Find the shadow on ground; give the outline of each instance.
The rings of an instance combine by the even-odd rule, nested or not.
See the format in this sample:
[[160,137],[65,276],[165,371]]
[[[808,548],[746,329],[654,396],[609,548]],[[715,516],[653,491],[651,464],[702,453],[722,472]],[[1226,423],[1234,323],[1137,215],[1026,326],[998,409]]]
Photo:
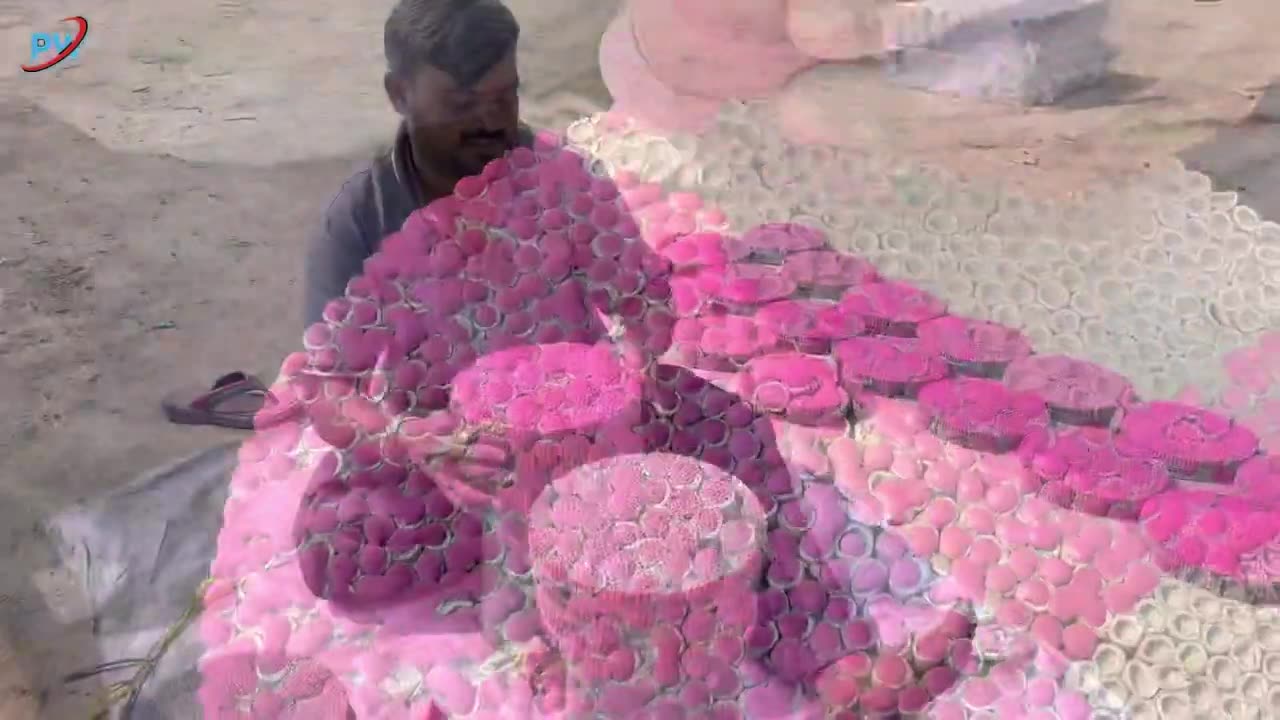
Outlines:
[[1084,110],[1122,105],[1133,105],[1158,102],[1166,98],[1159,95],[1141,95],[1143,91],[1155,84],[1155,79],[1124,73],[1112,73],[1096,84],[1071,94],[1054,104],[1054,108],[1065,110]]
[[1273,80],[1259,95],[1253,112],[1242,121],[1219,130],[1211,140],[1183,151],[1179,156],[1188,166],[1211,177],[1217,190],[1239,192],[1242,203],[1250,206],[1266,219],[1280,222],[1280,80]]

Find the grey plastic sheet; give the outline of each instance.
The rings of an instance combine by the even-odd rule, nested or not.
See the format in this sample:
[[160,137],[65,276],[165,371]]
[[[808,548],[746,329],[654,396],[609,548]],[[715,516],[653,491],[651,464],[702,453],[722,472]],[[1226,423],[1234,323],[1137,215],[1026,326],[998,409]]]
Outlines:
[[[146,657],[189,608],[196,591],[207,576],[228,491],[228,478],[236,463],[237,443],[218,446],[145,474],[110,495],[74,506],[46,521],[63,564],[74,572],[95,620],[98,661],[104,664]],[[123,703],[114,706],[109,717],[132,720],[174,720],[201,717],[195,694],[199,685],[198,660],[203,649],[193,622],[164,653],[127,714]],[[87,678],[105,685],[133,677],[133,666]],[[87,671],[89,667],[68,670]]]

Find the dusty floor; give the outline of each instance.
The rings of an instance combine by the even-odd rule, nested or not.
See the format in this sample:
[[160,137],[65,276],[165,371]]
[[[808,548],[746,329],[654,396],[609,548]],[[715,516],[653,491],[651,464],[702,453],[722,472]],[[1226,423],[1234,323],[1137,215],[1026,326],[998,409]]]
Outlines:
[[[108,0],[89,9],[64,3],[0,0],[0,28],[6,49],[0,71],[0,224],[0,408],[0,544],[5,571],[0,577],[0,718],[73,717],[78,698],[57,679],[91,657],[84,624],[67,624],[44,592],[54,559],[35,525],[40,517],[79,498],[97,495],[155,465],[235,436],[219,431],[173,427],[164,422],[157,405],[164,392],[237,368],[269,374],[297,343],[299,245],[344,176],[392,126],[378,83],[381,24],[389,3],[312,2],[303,10],[246,0],[221,0],[199,9],[144,0]],[[1129,160],[1114,149],[1135,143],[1151,154],[1180,153],[1275,221],[1280,218],[1280,102],[1261,93],[1280,71],[1280,52],[1263,44],[1269,0],[1237,0],[1210,5],[1128,0],[1112,28],[1113,40],[1130,54],[1112,97],[1104,89],[1049,114],[985,109],[1018,130],[970,142],[961,131],[917,121],[912,145],[943,160],[1034,174],[1038,183],[1076,185]],[[530,97],[543,100],[565,93],[604,101],[595,66],[595,42],[617,4],[608,2],[522,0],[513,4],[525,21],[524,68]],[[94,37],[75,67],[29,77],[18,72],[32,28],[89,11]],[[921,111],[888,103],[880,123]]]

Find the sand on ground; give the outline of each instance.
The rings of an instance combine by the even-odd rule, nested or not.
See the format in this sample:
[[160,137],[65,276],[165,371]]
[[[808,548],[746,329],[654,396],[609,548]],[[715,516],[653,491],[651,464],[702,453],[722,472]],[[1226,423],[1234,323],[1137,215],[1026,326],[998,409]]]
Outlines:
[[[380,27],[391,2],[258,3],[251,0],[223,0],[200,7],[147,0],[105,0],[90,9],[70,3],[0,0],[4,60],[0,67],[0,380],[0,482],[0,718],[82,718],[92,689],[64,686],[59,677],[94,661],[90,622],[77,608],[38,520],[70,503],[106,493],[147,469],[235,437],[231,432],[168,425],[157,407],[164,393],[238,368],[271,376],[283,355],[299,346],[300,246],[338,184],[394,126],[380,88]],[[1249,115],[1280,68],[1280,50],[1264,41],[1276,12],[1270,0],[1232,0],[1214,4],[1121,0],[1108,34],[1123,53],[1114,82],[1049,111],[983,107],[1018,132],[970,136],[989,121],[915,123],[913,136],[936,160],[1035,175],[1038,183],[1079,183],[1136,158],[1114,150],[1137,143],[1150,155],[1181,153],[1274,220],[1280,219],[1280,110]],[[595,65],[598,37],[617,8],[616,0],[511,0],[526,27],[521,56],[528,102],[543,123],[608,102]],[[94,34],[77,64],[37,75],[20,73],[31,31],[88,11]],[[871,77],[858,81],[882,120],[923,113]]]

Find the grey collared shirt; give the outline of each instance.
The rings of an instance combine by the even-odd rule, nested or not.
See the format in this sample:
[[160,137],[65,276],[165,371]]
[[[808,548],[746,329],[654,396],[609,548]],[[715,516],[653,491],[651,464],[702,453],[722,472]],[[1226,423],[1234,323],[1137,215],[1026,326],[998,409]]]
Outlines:
[[[412,154],[406,129],[402,125],[391,148],[381,153],[365,168],[347,180],[326,209],[321,223],[308,242],[304,273],[304,320],[308,326],[321,320],[324,308],[329,301],[343,295],[350,280],[362,273],[364,261],[376,252],[386,236],[398,230],[413,211],[436,199],[425,196],[419,177],[413,166]],[[530,142],[533,133],[527,128],[522,128],[522,142]]]

